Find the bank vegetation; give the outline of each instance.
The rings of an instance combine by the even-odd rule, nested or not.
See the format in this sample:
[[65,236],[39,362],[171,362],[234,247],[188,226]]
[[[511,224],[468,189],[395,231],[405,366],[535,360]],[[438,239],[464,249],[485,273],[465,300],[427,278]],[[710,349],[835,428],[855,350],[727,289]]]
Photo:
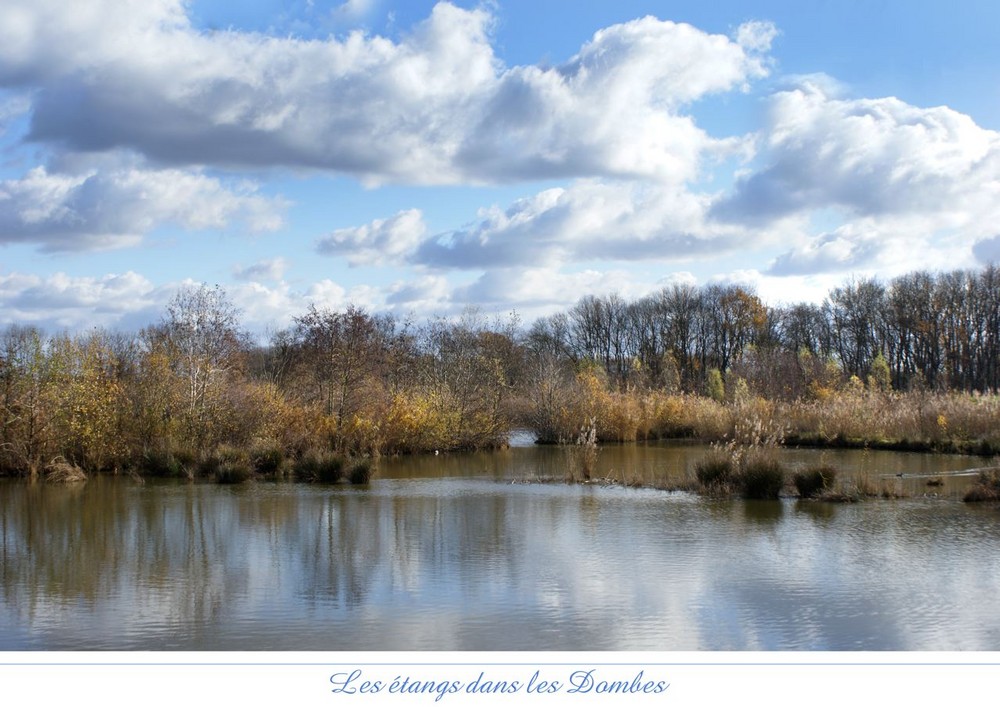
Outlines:
[[[265,342],[253,340],[242,327],[240,313],[220,287],[189,287],[178,292],[155,325],[133,333],[98,330],[71,336],[13,324],[0,333],[0,474],[71,481],[99,471],[237,481],[257,477],[366,483],[382,455],[503,447],[512,428],[530,428],[540,442],[575,445],[585,436],[589,444],[682,437],[726,444],[754,435],[792,444],[880,447],[993,455],[1000,446],[1000,271],[992,267],[979,271],[912,273],[886,284],[857,279],[831,291],[824,303],[767,308],[750,288],[736,285],[672,286],[633,302],[615,295],[585,297],[568,310],[524,326],[513,316],[491,319],[476,313],[418,323],[353,307],[338,311],[312,307]],[[750,472],[736,468],[725,483]]]

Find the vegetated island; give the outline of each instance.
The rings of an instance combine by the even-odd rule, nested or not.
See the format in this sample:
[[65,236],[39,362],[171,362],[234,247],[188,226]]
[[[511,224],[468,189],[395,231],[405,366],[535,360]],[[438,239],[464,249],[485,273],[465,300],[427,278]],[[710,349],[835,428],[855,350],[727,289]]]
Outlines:
[[[0,334],[0,475],[68,482],[101,472],[240,482],[256,477],[367,484],[384,455],[503,447],[512,428],[528,428],[543,442],[578,447],[579,478],[587,478],[587,449],[602,443],[682,437],[717,443],[717,448],[697,470],[697,488],[704,493],[768,497],[794,489],[802,497],[866,496],[873,489],[837,490],[834,469],[806,470],[777,486],[773,448],[780,445],[845,446],[994,455],[1000,447],[1000,269],[991,266],[979,271],[915,272],[888,282],[855,279],[831,291],[823,303],[767,307],[749,287],[737,285],[673,286],[630,302],[617,295],[583,297],[570,309],[523,326],[516,316],[490,319],[470,310],[458,319],[433,319],[420,324],[352,306],[340,311],[312,307],[265,342],[255,341],[244,329],[239,311],[220,287],[181,288],[157,324],[133,333],[98,330],[82,334],[49,334],[31,326],[9,325]],[[997,472],[988,469],[968,500],[997,500],[1000,489]]]

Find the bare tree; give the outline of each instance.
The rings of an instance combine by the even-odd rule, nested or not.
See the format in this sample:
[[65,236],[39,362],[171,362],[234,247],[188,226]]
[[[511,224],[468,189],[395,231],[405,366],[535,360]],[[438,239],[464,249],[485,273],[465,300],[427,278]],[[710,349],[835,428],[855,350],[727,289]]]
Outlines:
[[182,287],[170,302],[160,331],[167,347],[174,372],[183,381],[189,437],[200,442],[204,441],[212,395],[223,385],[227,378],[241,369],[249,338],[240,325],[240,311],[229,299],[224,290],[219,286],[211,287],[204,284],[196,287]]

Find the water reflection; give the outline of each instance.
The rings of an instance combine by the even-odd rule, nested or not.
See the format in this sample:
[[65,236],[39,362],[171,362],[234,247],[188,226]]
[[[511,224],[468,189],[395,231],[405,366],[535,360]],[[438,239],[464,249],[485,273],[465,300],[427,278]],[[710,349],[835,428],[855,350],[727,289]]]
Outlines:
[[[566,466],[560,450],[525,448],[494,454],[392,460],[369,489],[261,483],[238,487],[133,482],[105,477],[77,487],[0,483],[0,649],[520,650],[525,649],[663,650],[792,649],[997,650],[1000,646],[1000,575],[993,560],[1000,549],[1000,515],[995,508],[970,508],[951,498],[920,498],[839,506],[795,501],[730,502],[648,490],[509,482],[527,478],[560,477]],[[602,450],[601,465],[644,474],[689,475],[704,448],[642,445]],[[915,459],[903,455],[878,459],[880,469],[914,468]],[[934,474],[970,459],[936,458]],[[816,463],[802,450],[790,453],[790,463]]]

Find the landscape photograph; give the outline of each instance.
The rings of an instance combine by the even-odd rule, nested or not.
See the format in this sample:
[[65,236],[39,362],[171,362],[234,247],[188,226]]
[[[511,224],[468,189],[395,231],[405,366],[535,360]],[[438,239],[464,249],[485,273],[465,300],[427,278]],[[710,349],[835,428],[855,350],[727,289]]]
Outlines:
[[[515,654],[750,655],[995,654],[1000,648],[1000,4],[976,0],[895,2],[451,0],[4,0],[0,5],[0,650],[8,666],[35,655],[212,654]],[[649,668],[603,683],[592,673],[489,683],[486,668],[447,682],[412,682],[423,702],[455,693],[621,691],[662,698],[671,681]],[[335,693],[353,680],[350,668],[329,678]]]

